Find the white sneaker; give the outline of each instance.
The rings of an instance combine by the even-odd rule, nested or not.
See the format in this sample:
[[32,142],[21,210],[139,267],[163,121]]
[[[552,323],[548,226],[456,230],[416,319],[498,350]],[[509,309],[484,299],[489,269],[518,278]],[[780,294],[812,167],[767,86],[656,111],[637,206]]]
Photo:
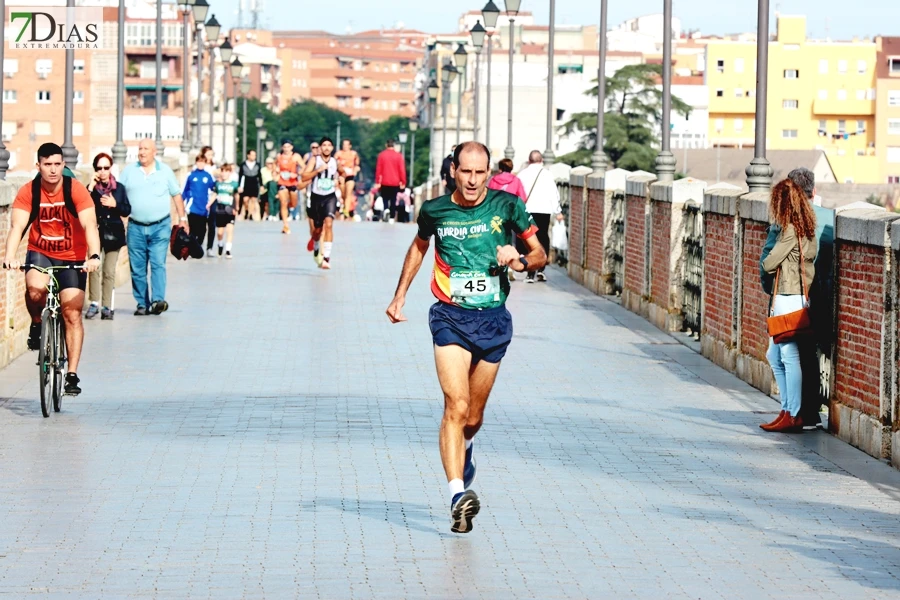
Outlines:
[[395,219],[394,218],[390,218],[392,219],[389,219],[389,224],[393,224],[395,223]]

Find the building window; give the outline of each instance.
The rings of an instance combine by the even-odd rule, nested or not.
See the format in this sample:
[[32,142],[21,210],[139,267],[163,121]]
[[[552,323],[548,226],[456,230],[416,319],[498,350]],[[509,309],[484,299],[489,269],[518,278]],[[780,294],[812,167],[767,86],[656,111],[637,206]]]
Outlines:
[[736,58],[734,64],[734,69],[736,73],[743,73],[744,71],[744,59],[742,58]]
[[36,101],[39,103],[50,103],[51,97],[50,91],[36,91]]
[[828,94],[827,90],[822,89],[818,91],[818,96],[817,96],[819,100],[827,100],[828,98]]
[[716,92],[716,97],[723,97],[724,95],[724,90],[722,89],[717,89]]
[[856,93],[856,99],[859,100],[865,100],[866,96],[866,90],[857,90]]
[[74,73],[84,73],[85,69],[85,59],[75,59],[73,65],[73,69]]
[[2,98],[3,103],[17,103],[17,94],[16,90],[10,90],[4,89],[3,94],[3,100]]
[[3,69],[5,77],[11,77],[18,72],[18,59],[3,59]]
[[36,71],[41,78],[44,78],[52,72],[52,59],[38,59],[35,64]]
[[818,122],[818,128],[819,132],[823,132],[827,131],[827,120],[821,119]]
[[888,92],[888,106],[895,107],[900,107],[900,90],[892,90]]
[[838,63],[837,69],[839,74],[846,74],[848,69],[848,64],[847,60],[839,60]]
[[724,73],[724,67],[725,63],[724,59],[717,59],[716,64],[717,72],[722,73]]
[[888,176],[887,181],[888,184],[900,184],[900,176]]
[[857,68],[858,74],[865,74],[867,71],[867,64],[865,60],[858,60],[857,64]]
[[736,98],[740,98],[744,97],[744,90],[741,88],[736,88],[735,91],[735,96]]
[[795,69],[784,69],[783,75],[785,79],[799,79],[799,70]]
[[33,121],[33,130],[35,135],[42,136],[47,136],[51,135],[50,121]]
[[362,99],[357,97],[358,98],[354,98],[354,107],[357,108],[361,108],[362,106]]
[[841,101],[845,101],[847,98],[847,91],[843,89],[837,91],[837,100]]
[[862,134],[866,132],[866,124],[865,120],[857,120],[856,133],[858,134]]
[[742,132],[743,130],[744,120],[741,118],[735,118],[734,121],[734,131],[737,132]]
[[73,104],[84,104],[84,92],[81,90],[73,90]]
[[827,74],[828,72],[828,60],[826,59],[820,59],[819,62],[819,73],[822,74]]
[[890,147],[890,145],[887,149],[886,156],[887,162],[892,163],[900,163],[900,146],[896,147]]
[[717,118],[715,121],[715,125],[716,131],[720,133],[723,131],[724,127],[724,119],[722,118]]
[[888,119],[887,124],[887,131],[889,135],[900,135],[900,119],[895,118],[893,119]]
[[872,101],[876,100],[876,90],[871,88],[867,90],[867,100],[871,100]]
[[838,133],[842,134],[846,133],[846,120],[840,119],[842,120],[838,120]]
[[892,58],[889,60],[890,72],[892,74],[900,74],[900,58]]
[[783,130],[782,131],[782,137],[785,138],[789,138],[793,139],[798,137],[798,130],[794,129],[785,129]]
[[795,99],[784,99],[783,102],[783,109],[799,109],[799,101]]

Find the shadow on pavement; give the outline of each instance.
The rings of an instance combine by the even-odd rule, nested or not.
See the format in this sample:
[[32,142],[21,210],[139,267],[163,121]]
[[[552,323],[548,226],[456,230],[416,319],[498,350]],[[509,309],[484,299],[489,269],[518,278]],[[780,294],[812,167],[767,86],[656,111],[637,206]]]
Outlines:
[[433,527],[433,514],[431,508],[424,505],[383,500],[363,500],[356,498],[340,498],[318,497],[314,500],[301,502],[299,508],[301,512],[306,511],[317,512],[320,507],[362,516],[377,521],[384,522],[421,532],[438,535],[442,537],[450,537]]

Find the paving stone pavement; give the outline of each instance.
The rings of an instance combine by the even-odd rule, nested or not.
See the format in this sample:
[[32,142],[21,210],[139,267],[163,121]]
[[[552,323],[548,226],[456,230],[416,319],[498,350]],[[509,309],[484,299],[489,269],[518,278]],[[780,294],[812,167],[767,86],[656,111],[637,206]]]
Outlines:
[[900,473],[819,432],[795,436],[763,434],[756,425],[777,411],[778,405],[632,314],[577,287],[554,268],[548,284],[514,283],[509,305],[517,329],[476,443],[482,511],[467,537],[449,533],[448,496],[436,444],[441,405],[427,326],[429,262],[415,283],[406,308],[410,323],[392,326],[384,316],[414,227],[382,224],[337,224],[333,271],[318,271],[305,249],[304,226],[283,237],[277,224],[237,224],[235,258],[169,263],[170,311],[161,317],[134,317],[130,288],[120,288],[115,322],[88,321],[81,398],[64,400],[63,413],[40,417],[33,353],[0,372],[0,594],[6,597],[159,598],[900,598]]

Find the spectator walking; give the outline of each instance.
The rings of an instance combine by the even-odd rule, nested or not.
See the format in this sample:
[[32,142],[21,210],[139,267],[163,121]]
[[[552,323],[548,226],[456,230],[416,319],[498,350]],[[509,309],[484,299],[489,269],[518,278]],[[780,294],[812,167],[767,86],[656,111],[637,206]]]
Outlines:
[[188,176],[182,194],[187,214],[190,234],[202,248],[203,242],[207,229],[209,214],[210,192],[215,191],[215,179],[207,170],[206,159],[203,154],[198,154],[195,160],[195,168]]
[[101,256],[102,284],[100,270],[91,272],[89,276],[89,287],[90,305],[85,316],[86,319],[94,319],[99,313],[102,321],[114,319],[113,296],[119,252],[122,247],[126,245],[126,234],[123,218],[130,216],[131,208],[124,186],[119,184],[111,172],[113,161],[109,154],[100,153],[93,159],[94,176],[88,187],[95,205],[102,251]]
[[[808,290],[815,277],[815,261],[817,250],[815,214],[805,192],[789,178],[777,183],[771,194],[770,211],[771,222],[780,228],[775,245],[765,258],[760,261],[765,272],[775,275],[769,312],[773,317],[801,311],[808,306]],[[803,420],[800,414],[803,382],[798,344],[796,338],[776,342],[775,338],[770,338],[767,356],[779,389],[782,410],[773,422],[759,426],[766,431],[787,432],[802,431]]]
[[383,151],[378,155],[376,165],[375,184],[379,189],[384,205],[384,212],[389,218],[391,223],[395,222],[397,209],[396,203],[398,194],[406,185],[407,177],[405,163],[402,155],[396,150],[394,140],[388,140]]
[[[530,153],[527,166],[518,175],[525,190],[527,190],[525,200],[527,209],[533,218],[538,229],[537,238],[545,252],[549,255],[550,245],[549,233],[550,229],[551,216],[561,212],[559,194],[554,177],[550,171],[544,168],[542,155],[540,151],[535,150]],[[537,274],[537,281],[547,281],[543,266],[537,272],[529,269],[526,283],[534,283]]]
[[457,146],[453,144],[450,154],[443,159],[440,171],[441,180],[444,186],[445,194],[453,194],[456,190],[456,184],[455,179],[452,173],[452,163],[453,155]]
[[[207,235],[207,244],[206,242],[207,257],[214,257],[212,250],[215,237],[215,205],[208,212],[206,229]],[[216,175],[216,170],[214,162],[214,150],[209,146],[204,146],[199,153],[205,158],[206,170],[215,181]]]
[[[168,309],[166,298],[166,260],[171,228],[171,204],[173,200],[181,224],[190,232],[178,183],[172,169],[156,158],[157,147],[152,139],[143,139],[138,146],[138,163],[129,164],[122,172],[119,183],[123,184],[130,199],[132,214],[128,226],[127,241],[131,270],[133,293],[137,306],[135,316],[160,315]],[[150,271],[150,279],[148,287],[148,264]]]
[[259,197],[263,185],[261,173],[262,169],[258,162],[255,150],[248,150],[246,159],[240,166],[238,175],[239,175],[238,191],[240,196],[240,209],[242,218],[256,221],[260,219]]
[[279,220],[280,210],[280,202],[278,198],[278,186],[277,182],[278,176],[275,160],[272,156],[266,159],[265,167],[262,170],[262,180],[265,188],[264,195],[265,200],[263,214],[267,214],[266,220],[273,221]]
[[527,196],[521,180],[512,172],[514,165],[511,159],[505,158],[498,162],[499,173],[493,176],[488,183],[488,188],[495,190],[505,191],[517,196],[524,202]]

